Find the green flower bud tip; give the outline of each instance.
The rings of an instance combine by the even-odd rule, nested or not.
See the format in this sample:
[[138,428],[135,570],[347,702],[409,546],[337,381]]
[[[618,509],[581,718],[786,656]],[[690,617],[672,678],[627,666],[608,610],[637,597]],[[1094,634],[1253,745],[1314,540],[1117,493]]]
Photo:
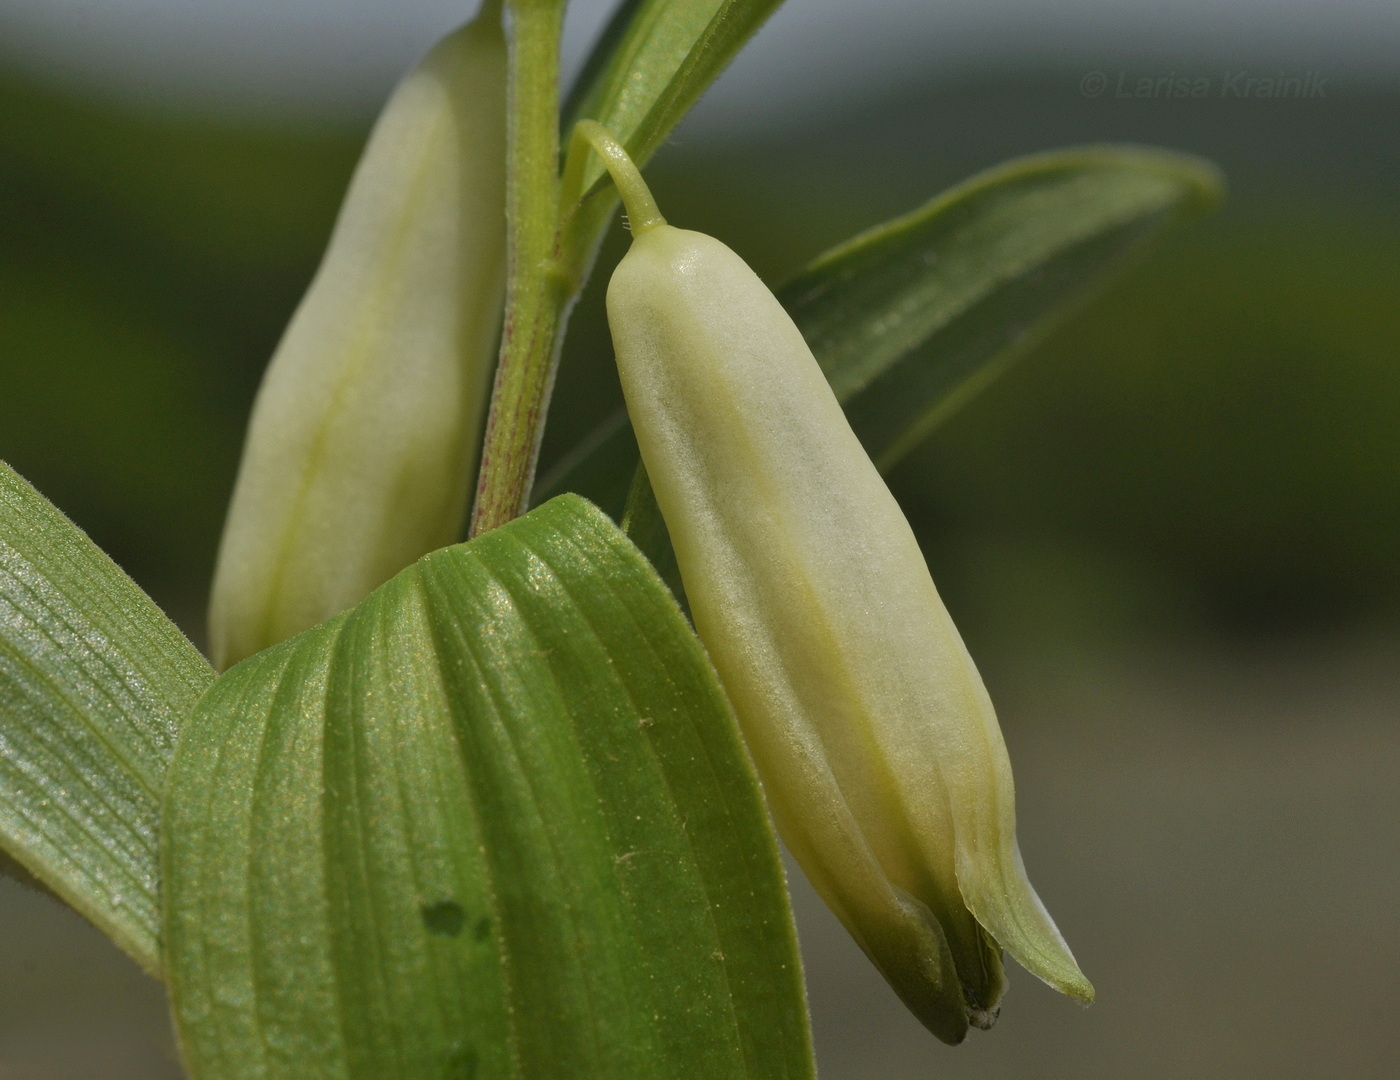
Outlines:
[[415,559],[460,537],[499,323],[504,278],[506,58],[499,3],[489,3],[477,20],[442,41],[399,85],[378,120],[350,185],[323,262],[274,355],[257,399],[218,558],[210,609],[211,656],[220,669],[350,607]]
[[[952,1044],[994,1021],[1005,986],[1001,947],[1050,985],[1087,1003],[1094,993],[1025,875],[1015,836],[1013,783],[1007,754],[987,691],[936,591],[912,530],[854,433],[799,331],[769,290],[736,254],[714,238],[668,226],[652,211],[631,212],[639,176],[624,169],[615,174],[634,224],[632,245],[609,282],[607,309],[629,414],[672,541],[698,630],[735,708],[780,834],[812,883],[909,1007],[935,1035]],[[584,135],[596,145],[612,141],[594,124]]]

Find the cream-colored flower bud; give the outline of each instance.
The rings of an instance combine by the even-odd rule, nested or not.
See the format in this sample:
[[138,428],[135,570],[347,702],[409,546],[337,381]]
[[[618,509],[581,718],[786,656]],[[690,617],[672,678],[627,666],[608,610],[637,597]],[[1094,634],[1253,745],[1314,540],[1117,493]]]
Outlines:
[[498,3],[489,3],[477,20],[442,41],[398,87],[378,120],[350,185],[323,262],[274,355],[257,398],[220,550],[210,611],[211,652],[220,669],[352,606],[415,559],[460,537],[497,335],[504,281],[505,46]]
[[1087,1001],[1093,992],[1027,879],[1016,843],[1011,769],[992,703],[935,588],[907,521],[851,429],[803,337],[773,295],[738,256],[714,238],[665,225],[617,146],[590,130],[626,197],[634,241],[608,286],[607,307],[621,378],[638,443],[671,536],[694,620],[737,713],[780,833],[811,881],[907,1004],[934,1033],[951,1043],[994,1020],[1004,985],[999,945],[1052,986]]

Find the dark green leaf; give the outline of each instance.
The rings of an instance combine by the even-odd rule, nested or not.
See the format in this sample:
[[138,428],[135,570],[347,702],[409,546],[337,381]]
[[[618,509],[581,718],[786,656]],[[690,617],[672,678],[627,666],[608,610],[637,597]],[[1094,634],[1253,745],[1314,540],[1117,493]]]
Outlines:
[[166,807],[165,868],[169,979],[187,1062],[195,1078],[542,1078],[804,1078],[812,1075],[800,974],[780,864],[760,796],[727,704],[699,644],[650,568],[600,510],[566,496],[497,531],[422,559],[350,612],[232,668],[201,702],[179,743]]
[[1214,168],[1195,158],[1144,149],[1104,147],[1050,154],[1010,163],[963,184],[911,214],[875,229],[822,256],[779,290],[872,458],[888,468],[1049,327],[1151,241],[1214,203],[1220,186]]
[[[973,178],[908,215],[871,230],[818,258],[776,292],[811,346],[859,437],[878,464],[886,469],[1027,349],[1039,336],[1172,227],[1203,211],[1219,197],[1216,170],[1197,158],[1138,148],[1100,147],[1046,154],[1013,162]],[[570,456],[568,469],[555,471],[540,488],[541,499],[563,491],[615,490],[626,482],[613,473],[625,464],[631,433],[600,429],[585,444],[595,449]]]
[[39,882],[92,921],[152,974],[160,974],[158,864],[159,811],[168,764],[179,725],[214,678],[213,670],[146,595],[79,530],[7,466],[0,464],[0,846]]
[[559,494],[571,491],[586,493],[588,498],[617,521],[621,520],[632,482],[632,474],[639,458],[638,446],[624,407],[619,408],[539,479],[534,490],[534,503],[539,504]]
[[669,532],[646,470],[639,465],[634,469],[632,483],[619,525],[622,530],[642,552],[688,614],[689,606]]

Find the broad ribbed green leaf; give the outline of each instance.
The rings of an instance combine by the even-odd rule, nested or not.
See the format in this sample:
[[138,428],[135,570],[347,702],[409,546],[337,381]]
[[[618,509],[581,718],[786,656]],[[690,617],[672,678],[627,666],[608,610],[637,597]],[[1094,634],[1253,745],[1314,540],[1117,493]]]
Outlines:
[[[1170,228],[1201,212],[1218,198],[1219,180],[1214,168],[1199,159],[1147,149],[1102,147],[1047,154],[1013,162],[973,178],[908,215],[871,230],[824,254],[776,292],[802,331],[867,450],[886,469],[1000,372],[1053,324]],[[627,489],[616,470],[636,466],[635,442],[625,421],[614,417],[540,484],[540,499],[569,489],[605,498]]]
[[213,671],[164,614],[88,538],[11,469],[0,462],[0,847],[38,881],[100,927],[152,975],[160,972],[158,864],[159,815],[168,764],[180,724],[214,677]]
[[492,533],[421,559],[353,610],[230,669],[196,709],[178,745],[167,802],[164,847],[169,979],[182,1043],[194,1080],[389,1078],[802,1078],[812,1074],[800,973],[780,865],[755,781],[726,702],[700,646],[650,567],[600,510],[565,496]]

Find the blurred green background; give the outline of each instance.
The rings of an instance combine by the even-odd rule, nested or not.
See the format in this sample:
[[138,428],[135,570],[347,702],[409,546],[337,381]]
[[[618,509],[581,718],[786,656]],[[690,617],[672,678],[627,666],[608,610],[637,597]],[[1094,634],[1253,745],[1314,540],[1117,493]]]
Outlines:
[[[1400,1074],[1400,790],[1391,779],[1400,748],[1400,79],[1334,71],[1326,98],[1310,100],[1128,100],[1081,93],[1082,67],[1047,66],[883,80],[783,128],[683,132],[649,170],[669,219],[719,235],[774,281],[829,245],[1007,157],[1086,142],[1131,141],[1202,153],[1224,167],[1231,191],[1224,210],[1180,233],[1082,311],[914,453],[892,479],[999,706],[1018,775],[1022,842],[1031,874],[1100,991],[1100,1003],[1083,1012],[1017,972],[1000,1027],[949,1051],[911,1021],[798,879],[795,884],[824,1080],[878,1077],[1393,1077]],[[145,110],[0,72],[0,454],[73,518],[201,642],[203,603],[246,415],[263,366],[315,266],[367,125]],[[0,1079],[119,1080],[178,1076],[158,986],[48,898],[0,880]],[[601,308],[600,273],[574,318],[545,449],[546,466],[619,403]],[[626,239],[615,229],[603,259],[616,259]]]

